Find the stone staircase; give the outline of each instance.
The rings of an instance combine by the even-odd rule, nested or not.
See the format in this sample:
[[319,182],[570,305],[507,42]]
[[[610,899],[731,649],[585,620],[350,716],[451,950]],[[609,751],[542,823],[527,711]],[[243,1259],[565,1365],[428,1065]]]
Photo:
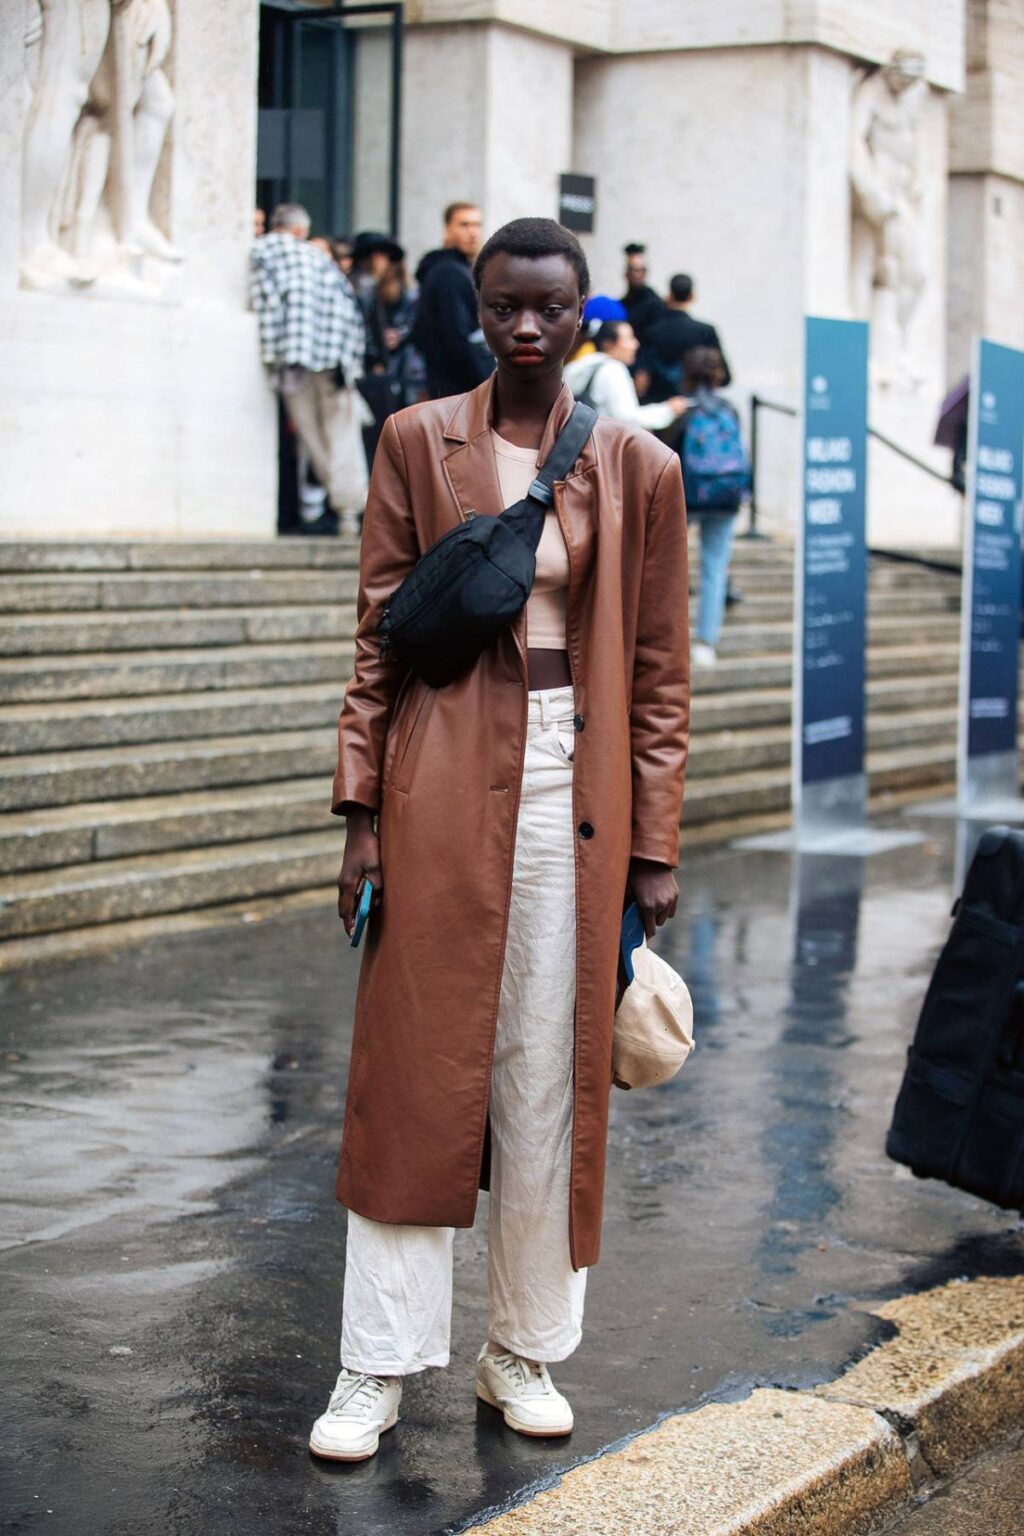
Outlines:
[[[276,898],[326,890],[336,879],[345,831],[328,809],[338,707],[351,664],[358,548],[341,540],[284,540],[257,544],[0,544],[0,965],[172,926],[186,913],[254,913]],[[791,550],[781,545],[740,542],[732,570],[747,599],[728,616],[717,668],[697,673],[684,839],[709,841],[785,821],[789,802]],[[873,796],[911,798],[944,792],[954,774],[959,578],[919,568],[876,561],[872,568],[869,629],[869,772]]]

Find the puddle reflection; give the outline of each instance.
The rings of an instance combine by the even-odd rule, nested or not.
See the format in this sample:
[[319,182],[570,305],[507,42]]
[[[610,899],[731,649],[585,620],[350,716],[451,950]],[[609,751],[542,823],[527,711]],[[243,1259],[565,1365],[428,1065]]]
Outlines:
[[791,901],[793,944],[789,996],[778,1050],[771,1052],[768,1076],[774,1107],[761,1136],[762,1154],[773,1183],[765,1230],[759,1246],[759,1260],[766,1274],[777,1276],[792,1273],[801,1252],[813,1242],[820,1242],[824,1224],[841,1197],[831,1174],[834,1146],[842,1120],[838,1053],[850,1045],[852,1037],[848,1027],[849,982],[856,965],[858,929],[864,877],[864,860],[855,858],[836,859],[798,854],[792,861]]

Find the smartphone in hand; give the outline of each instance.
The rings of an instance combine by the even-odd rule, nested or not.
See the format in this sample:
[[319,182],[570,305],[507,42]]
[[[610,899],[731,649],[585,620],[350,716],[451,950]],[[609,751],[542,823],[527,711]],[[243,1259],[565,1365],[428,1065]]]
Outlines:
[[352,947],[359,946],[370,911],[374,889],[372,883],[364,876],[361,880],[357,891],[355,917],[350,942]]

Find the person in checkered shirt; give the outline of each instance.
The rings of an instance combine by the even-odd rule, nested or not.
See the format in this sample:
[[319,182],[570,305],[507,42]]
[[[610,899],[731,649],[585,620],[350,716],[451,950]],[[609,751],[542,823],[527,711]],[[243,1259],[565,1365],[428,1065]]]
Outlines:
[[309,243],[310,215],[300,204],[281,204],[271,214],[270,233],[255,242],[250,255],[250,299],[258,317],[262,360],[270,371],[271,383],[282,395],[291,420],[343,531],[357,531],[369,481],[362,432],[368,412],[356,385],[362,373],[365,339],[362,315],[350,284],[330,256]]

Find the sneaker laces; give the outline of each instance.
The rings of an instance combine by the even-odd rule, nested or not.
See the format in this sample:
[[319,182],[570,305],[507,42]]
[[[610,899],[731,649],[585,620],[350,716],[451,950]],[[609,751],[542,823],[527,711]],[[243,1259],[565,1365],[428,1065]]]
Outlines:
[[496,1362],[502,1369],[503,1373],[513,1376],[522,1396],[533,1396],[546,1395],[550,1385],[544,1367],[541,1363],[528,1360],[508,1352],[494,1358]]
[[340,1377],[327,1409],[328,1414],[339,1414],[343,1408],[350,1406],[361,1411],[369,1411],[375,1407],[386,1389],[387,1383],[381,1378],[372,1375],[342,1372],[346,1378],[343,1382]]

